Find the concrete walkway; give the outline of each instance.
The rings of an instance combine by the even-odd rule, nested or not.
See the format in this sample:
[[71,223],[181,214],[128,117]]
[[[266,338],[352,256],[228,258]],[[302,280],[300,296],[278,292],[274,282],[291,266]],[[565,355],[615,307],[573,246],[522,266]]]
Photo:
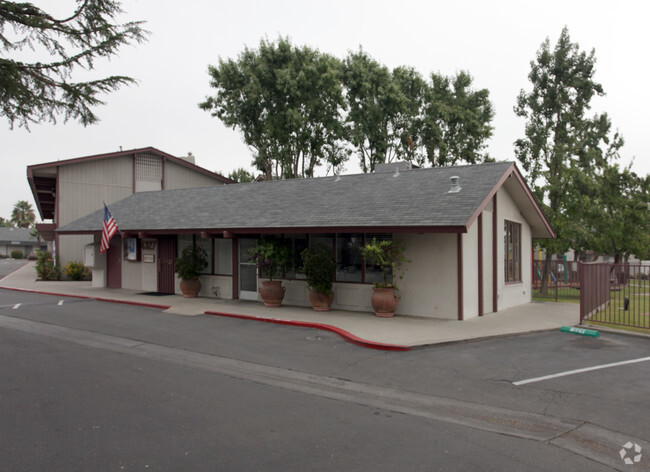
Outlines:
[[90,282],[55,281],[51,282],[36,281],[34,262],[29,262],[15,272],[0,280],[0,288],[75,297],[80,297],[115,302],[157,307],[168,313],[185,316],[208,314],[232,316],[263,321],[324,329],[338,333],[350,341],[372,348],[406,350],[413,347],[463,341],[557,329],[563,326],[573,326],[579,324],[579,304],[536,302],[465,321],[459,321],[400,315],[390,318],[378,318],[371,313],[336,310],[320,313],[304,307],[265,308],[261,302],[219,300],[215,298],[201,298],[187,299],[179,295],[158,296],[144,295],[136,291],[123,289],[93,288]]

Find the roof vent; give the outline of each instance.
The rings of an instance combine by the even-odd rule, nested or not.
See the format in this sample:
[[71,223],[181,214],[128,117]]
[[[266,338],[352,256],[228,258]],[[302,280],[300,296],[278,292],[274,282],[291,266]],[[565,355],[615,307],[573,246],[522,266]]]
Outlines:
[[393,177],[398,177],[400,175],[399,171],[399,167],[396,166],[395,169],[395,174],[394,172]]
[[449,193],[458,193],[461,189],[461,188],[459,184],[459,176],[452,176],[451,178],[450,176],[451,186],[448,192]]

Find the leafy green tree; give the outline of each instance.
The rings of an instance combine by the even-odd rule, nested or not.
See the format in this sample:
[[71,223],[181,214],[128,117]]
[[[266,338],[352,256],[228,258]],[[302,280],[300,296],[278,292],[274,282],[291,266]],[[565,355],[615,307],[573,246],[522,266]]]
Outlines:
[[10,220],[0,217],[0,227],[11,227],[13,226]]
[[236,182],[241,183],[245,183],[254,181],[255,177],[253,173],[241,167],[234,170],[228,174],[228,178]]
[[415,148],[412,135],[420,134],[414,132],[420,110],[418,104],[421,99],[424,82],[413,69],[399,68],[393,73],[361,49],[357,52],[350,53],[345,61],[343,78],[346,90],[349,110],[347,117],[348,131],[348,139],[358,153],[360,165],[364,172],[372,172],[377,164],[394,161],[407,143],[412,152]]
[[525,136],[515,142],[516,157],[527,173],[528,182],[542,205],[557,234],[556,240],[543,240],[538,244],[546,249],[545,272],[542,279],[545,285],[547,279],[546,275],[553,254],[566,252],[574,243],[574,235],[570,229],[583,224],[584,212],[579,212],[580,204],[584,199],[575,182],[587,183],[611,159],[615,157],[624,142],[618,134],[610,137],[611,123],[606,114],[587,116],[593,97],[603,95],[603,87],[594,80],[595,68],[595,54],[593,50],[588,54],[579,50],[579,44],[571,42],[568,29],[564,28],[556,45],[552,51],[548,37],[542,45],[535,60],[531,62],[531,71],[528,77],[532,85],[532,91],[520,91],[514,111],[517,115],[526,119]]
[[453,79],[435,73],[431,75],[431,83],[425,94],[422,130],[422,142],[425,149],[427,160],[434,166],[452,166],[461,163],[473,164],[489,160],[488,156],[482,153],[486,146],[486,142],[492,135],[493,128],[490,124],[494,114],[487,89],[471,90],[472,78],[467,72],[459,72]]
[[[69,17],[59,19],[30,3],[22,3],[0,0],[0,113],[7,118],[12,128],[15,122],[23,126],[44,121],[56,122],[56,116],[63,114],[65,120],[70,118],[77,119],[85,126],[99,120],[91,108],[103,104],[99,96],[135,82],[132,78],[121,76],[112,76],[100,79],[76,82],[72,80],[72,72],[78,68],[92,70],[96,58],[109,58],[115,56],[122,45],[145,41],[146,33],[141,27],[142,22],[116,23],[116,19],[122,12],[119,2],[114,0],[77,0],[78,7]],[[50,57],[49,61],[26,62],[19,57],[25,48],[37,51],[42,48]],[[14,30],[6,34],[7,26]]]
[[274,176],[287,178],[312,176],[316,167],[323,164],[338,167],[346,160],[347,154],[342,142],[344,129],[341,122],[344,100],[340,77],[340,63],[336,58],[307,47],[294,47],[288,39],[280,38],[274,43],[262,39],[257,50],[245,49],[236,60],[219,60],[218,66],[210,66],[211,86],[216,89],[216,94],[201,103],[200,107],[220,119],[225,125],[241,131],[245,143],[252,148],[254,155],[254,164],[269,180]]
[[598,191],[595,197],[595,208],[600,210],[593,213],[594,243],[594,249],[599,253],[613,256],[616,264],[628,259],[631,255],[635,255],[641,259],[647,258],[650,250],[650,179],[647,175],[644,179],[631,171],[631,165],[621,169],[616,163],[605,167],[599,179]]
[[29,202],[23,200],[15,203],[12,212],[11,223],[17,227],[22,228],[28,228],[33,226],[35,221],[35,214],[34,210]]
[[471,90],[472,78],[467,72],[461,72],[452,79],[432,73],[430,85],[413,68],[399,67],[391,71],[361,50],[350,54],[346,60],[344,78],[349,106],[348,121],[350,142],[359,154],[361,167],[364,172],[373,171],[376,164],[403,159],[422,165],[427,161],[433,166],[454,165],[460,162],[474,163],[486,160],[487,156],[482,153],[492,133],[491,121],[494,114],[487,89]]

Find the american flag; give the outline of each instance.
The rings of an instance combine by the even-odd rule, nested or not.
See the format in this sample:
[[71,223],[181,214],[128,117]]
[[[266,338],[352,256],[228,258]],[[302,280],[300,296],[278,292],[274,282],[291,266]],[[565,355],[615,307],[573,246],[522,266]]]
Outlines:
[[106,205],[104,203],[104,217],[102,234],[101,241],[101,252],[102,254],[107,251],[111,237],[118,231],[118,226],[111,214]]

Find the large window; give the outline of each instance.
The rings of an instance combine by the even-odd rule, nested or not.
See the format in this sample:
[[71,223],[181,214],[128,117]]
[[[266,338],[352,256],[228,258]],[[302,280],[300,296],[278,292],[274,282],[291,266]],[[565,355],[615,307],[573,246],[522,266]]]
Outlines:
[[505,243],[504,248],[504,260],[505,282],[521,282],[521,224],[505,220],[504,225],[504,239]]
[[232,240],[228,239],[222,239],[202,238],[196,235],[185,234],[183,235],[178,235],[178,254],[180,255],[185,247],[195,243],[205,250],[208,260],[208,264],[202,273],[208,275],[232,275]]
[[336,280],[342,282],[363,282],[363,275],[362,271],[363,261],[361,250],[364,242],[363,234],[350,233],[336,234],[336,261],[337,265],[336,272]]

